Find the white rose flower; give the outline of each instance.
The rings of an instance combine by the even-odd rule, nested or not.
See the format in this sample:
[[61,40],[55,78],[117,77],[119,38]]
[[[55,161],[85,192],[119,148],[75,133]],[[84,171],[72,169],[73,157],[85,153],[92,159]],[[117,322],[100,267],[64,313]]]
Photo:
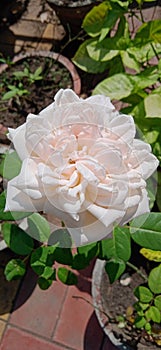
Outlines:
[[111,103],[108,97],[98,95],[83,99],[79,98],[71,89],[61,90],[55,95],[55,101],[37,115],[29,114],[25,123],[16,129],[9,129],[9,138],[12,142],[22,162],[22,167],[19,175],[8,182],[6,205],[5,211],[28,211],[35,212],[40,211],[58,217],[64,221],[76,245],[86,244],[106,238],[111,232],[115,224],[123,225],[133,218],[149,211],[149,201],[146,188],[146,181],[158,167],[158,161],[152,153],[149,145],[142,141],[135,138],[135,125],[132,117],[124,114],[119,114]]

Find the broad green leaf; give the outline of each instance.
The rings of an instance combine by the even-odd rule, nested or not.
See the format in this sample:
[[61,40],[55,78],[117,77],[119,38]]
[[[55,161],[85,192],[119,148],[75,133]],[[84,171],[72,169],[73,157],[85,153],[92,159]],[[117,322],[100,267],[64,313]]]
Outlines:
[[105,27],[105,19],[106,19],[109,7],[109,4],[105,2],[104,2],[97,6],[94,6],[87,14],[84,19],[82,25],[84,30],[92,37],[98,36],[101,32],[102,28]]
[[130,79],[127,74],[121,73],[119,75],[119,73],[104,80],[97,85],[93,91],[92,95],[101,94],[111,97],[109,98],[119,100],[128,96],[132,93],[134,87]]
[[84,268],[89,265],[92,258],[96,257],[98,252],[98,243],[93,243],[83,246],[77,248],[77,255],[76,253],[73,257],[72,268],[75,269],[80,270]]
[[11,154],[9,151],[6,155],[4,165],[3,177],[7,179],[8,180],[10,180],[18,175],[21,169],[22,162],[21,161],[16,151],[12,151]]
[[58,268],[57,274],[60,281],[65,284],[69,285],[73,285],[77,284],[77,277],[73,272],[69,270],[64,267],[59,267],[61,268]]
[[147,259],[152,261],[161,262],[161,251],[157,251],[145,248],[142,248],[140,251],[141,254]]
[[26,271],[26,267],[24,262],[20,259],[11,259],[7,264],[4,271],[5,276],[7,280],[8,281],[9,281],[21,278],[23,277]]
[[14,252],[21,255],[29,255],[32,251],[34,246],[34,242],[32,238],[24,231],[20,228],[17,225],[8,223],[4,223],[2,226],[2,231],[4,239],[9,248]]
[[146,114],[146,118],[161,118],[161,95],[159,94],[149,94],[144,100]]
[[134,324],[136,328],[140,329],[143,328],[146,323],[146,319],[144,317],[140,316],[138,316],[135,320]]
[[154,304],[158,309],[159,310],[161,311],[161,295],[157,295],[159,296],[156,296],[154,300]]
[[134,92],[136,93],[142,89],[146,89],[144,88],[149,87],[157,82],[158,78],[158,73],[156,67],[149,67],[151,68],[147,68],[139,74],[135,75],[129,75],[133,84],[134,84]]
[[33,251],[32,255],[31,253],[30,263],[32,268],[38,275],[42,275],[44,272],[46,266],[52,267],[55,261],[55,254],[56,246],[42,246]]
[[78,250],[78,254],[83,255],[85,259],[88,259],[89,261],[94,257],[96,256],[98,249],[98,243],[96,242],[97,243],[92,243],[82,246],[78,247],[77,252]]
[[158,213],[153,212],[145,214],[144,214],[133,220],[130,224],[130,230],[131,236],[136,243],[145,248],[151,249],[154,250],[160,250],[161,248],[161,213]]
[[50,234],[50,227],[48,221],[41,215],[37,213],[33,213],[35,214],[30,215],[27,220],[28,223],[28,227],[27,231],[30,236],[37,240],[41,242],[47,242],[49,238]]
[[150,303],[153,298],[153,295],[151,291],[146,287],[142,286],[137,286],[139,287],[136,287],[134,291],[134,295],[138,298],[141,303]]
[[154,42],[161,43],[161,20],[152,20],[154,21],[149,21],[142,24],[137,31],[135,38],[136,39],[141,39],[142,41],[146,41],[146,42],[150,41]]
[[149,287],[153,293],[157,294],[161,294],[161,264],[155,268],[152,269],[149,275],[148,282]]
[[128,228],[123,228],[118,226],[114,228],[113,233],[113,238],[108,239],[106,240],[102,240],[99,244],[99,253],[98,257],[101,259],[109,259],[114,258],[119,259],[124,261],[128,261],[131,255],[131,246],[129,230]]
[[111,284],[115,281],[122,275],[125,270],[126,266],[124,261],[122,260],[116,259],[112,259],[108,261],[107,260],[105,267],[105,269],[107,273]]
[[110,239],[106,239],[99,242],[99,253],[98,258],[100,259],[107,260],[115,256],[115,248],[113,238],[108,238]]
[[129,230],[128,228],[123,228],[118,226],[114,228],[113,233],[113,237],[115,253],[115,257],[116,257],[126,262],[127,261],[130,259],[131,253],[131,244]]
[[48,243],[50,245],[55,245],[55,244],[61,248],[68,248],[72,247],[72,241],[71,236],[68,230],[64,228],[60,228],[52,232],[49,238]]
[[125,50],[126,51],[121,50],[120,53],[124,66],[135,70],[136,72],[140,72],[140,65],[136,59],[135,60],[135,56],[129,55],[131,54],[127,52],[129,51]]
[[71,248],[62,248],[58,246],[59,247],[56,247],[54,255],[55,257],[55,261],[56,261],[61,264],[72,266],[73,262],[73,256],[71,250]]
[[0,220],[6,221],[10,221],[19,220],[28,216],[32,214],[31,213],[23,212],[4,212],[6,200],[6,195],[5,191],[0,194]]
[[51,286],[53,281],[56,280],[56,269],[51,268],[53,267],[47,266],[44,269],[43,273],[40,277],[39,275],[38,281],[37,281],[39,286],[42,290],[46,290],[47,289]]
[[[161,44],[152,42],[154,43],[152,48],[151,43],[144,43],[140,46],[139,44],[137,47],[137,42],[135,47],[135,39],[133,42],[133,46],[127,48],[127,52],[130,54],[132,54],[139,63],[143,63],[148,62],[151,58],[155,56],[155,55],[154,50],[155,50],[157,53],[158,55],[161,51]],[[153,51],[153,48],[154,46],[154,49]]]
[[103,62],[108,61],[112,59],[119,54],[119,50],[118,50],[116,45],[111,38],[107,38],[109,39],[104,39],[103,41],[99,42],[96,40],[91,41],[86,47],[89,55],[89,57],[98,62]]
[[153,306],[150,306],[148,310],[145,312],[145,316],[147,320],[147,321],[151,321],[151,320],[156,323],[160,323],[161,319],[161,315],[159,309],[158,311],[157,307]]
[[80,45],[72,60],[74,64],[83,70],[89,73],[100,73],[106,70],[108,66],[108,62],[101,62],[91,59],[88,53],[87,48],[88,45],[93,42],[93,39],[88,39]]

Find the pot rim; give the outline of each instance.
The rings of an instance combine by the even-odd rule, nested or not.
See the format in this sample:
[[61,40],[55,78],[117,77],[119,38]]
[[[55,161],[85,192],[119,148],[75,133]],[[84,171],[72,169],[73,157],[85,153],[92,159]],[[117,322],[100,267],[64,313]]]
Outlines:
[[112,329],[112,325],[108,323],[108,317],[105,313],[102,302],[101,295],[101,287],[100,289],[102,277],[104,271],[104,267],[106,262],[103,260],[97,259],[93,270],[92,277],[92,291],[93,303],[95,310],[96,315],[100,325],[103,330],[110,340],[118,349],[123,350],[133,350],[129,346],[117,339],[114,334]]
[[[73,63],[66,57],[58,53],[51,51],[40,50],[38,51],[34,51],[30,52],[22,53],[19,54],[14,56],[12,60],[13,63],[16,63],[26,58],[34,57],[48,57],[52,59],[57,61],[66,67],[70,74],[73,82],[73,89],[75,93],[79,96],[81,92],[81,80],[79,75]],[[8,64],[1,64],[0,67],[0,74],[8,68],[9,68]]]

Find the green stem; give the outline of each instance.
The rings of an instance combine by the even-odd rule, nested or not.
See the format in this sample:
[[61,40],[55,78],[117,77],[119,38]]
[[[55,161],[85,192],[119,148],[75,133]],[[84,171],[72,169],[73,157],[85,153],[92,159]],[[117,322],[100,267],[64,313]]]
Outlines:
[[127,263],[126,261],[126,264],[138,273],[145,281],[146,283],[147,281],[147,276],[143,273],[134,265],[128,261]]

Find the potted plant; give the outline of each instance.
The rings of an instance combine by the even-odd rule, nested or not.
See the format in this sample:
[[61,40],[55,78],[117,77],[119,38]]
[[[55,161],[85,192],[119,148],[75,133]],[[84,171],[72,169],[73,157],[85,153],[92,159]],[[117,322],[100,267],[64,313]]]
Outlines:
[[0,65],[1,83],[1,88],[0,92],[1,100],[1,108],[0,123],[8,127],[16,127],[24,122],[29,111],[36,114],[41,110],[45,103],[47,107],[53,100],[53,97],[58,89],[63,88],[73,88],[75,92],[79,95],[81,90],[81,83],[80,78],[74,66],[70,60],[64,56],[58,53],[45,51],[34,51],[30,53],[20,54],[14,57],[12,61],[6,60],[8,61],[2,60],[6,63]]
[[67,33],[70,33],[71,36],[76,35],[80,32],[81,28],[82,21],[84,17],[88,12],[91,8],[100,2],[100,0],[82,0],[84,1],[76,0],[47,0],[50,6],[53,8],[64,27],[67,29]]

